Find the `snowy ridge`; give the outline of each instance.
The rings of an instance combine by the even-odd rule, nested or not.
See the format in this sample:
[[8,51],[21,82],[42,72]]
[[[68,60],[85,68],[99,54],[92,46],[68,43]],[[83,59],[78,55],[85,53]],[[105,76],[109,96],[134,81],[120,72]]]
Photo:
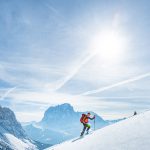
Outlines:
[[83,149],[90,150],[149,150],[150,146],[150,128],[149,130],[150,124],[150,111],[149,111],[142,114],[138,115],[117,123],[98,130],[93,133],[93,134],[86,136],[83,138],[75,142],[72,142],[72,140],[63,143],[50,148],[45,150],[85,150]]
[[15,137],[14,135],[10,134],[6,133],[8,134],[5,134],[6,137],[10,144],[13,149],[14,150],[35,150],[36,149],[35,145],[33,145],[30,141],[26,139],[22,140]]
[[15,136],[14,135],[9,133],[4,129],[1,126],[0,128],[0,149],[5,150],[5,149],[8,150],[37,150],[36,146],[32,143],[34,142],[30,142],[32,141],[26,138],[19,138]]
[[37,149],[35,145],[34,146],[34,142],[29,139],[25,133],[25,132],[22,127],[20,123],[16,120],[15,114],[9,108],[1,107],[0,105],[0,149],[3,150],[35,150]]

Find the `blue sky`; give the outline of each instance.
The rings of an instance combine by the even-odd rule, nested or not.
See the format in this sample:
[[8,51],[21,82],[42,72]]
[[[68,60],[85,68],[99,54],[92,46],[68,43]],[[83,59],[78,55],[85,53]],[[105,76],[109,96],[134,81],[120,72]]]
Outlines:
[[150,108],[150,103],[150,69],[149,65],[150,47],[149,41],[150,37],[150,12],[149,8],[150,4],[148,0],[139,1],[121,0],[92,0],[75,0],[43,0],[0,0],[0,92],[0,104],[11,108],[16,113],[17,117],[20,121],[40,120],[44,112],[49,106],[67,102],[72,104],[76,110],[84,111],[85,110],[91,110],[96,112],[106,119],[120,118],[131,114],[135,110],[141,112]]

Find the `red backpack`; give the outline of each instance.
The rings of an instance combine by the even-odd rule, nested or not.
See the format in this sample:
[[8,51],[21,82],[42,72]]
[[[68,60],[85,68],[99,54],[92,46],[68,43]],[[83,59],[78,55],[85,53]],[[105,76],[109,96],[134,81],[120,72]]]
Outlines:
[[82,114],[81,119],[80,117],[80,122],[83,123],[84,123],[85,120],[87,116],[86,114]]

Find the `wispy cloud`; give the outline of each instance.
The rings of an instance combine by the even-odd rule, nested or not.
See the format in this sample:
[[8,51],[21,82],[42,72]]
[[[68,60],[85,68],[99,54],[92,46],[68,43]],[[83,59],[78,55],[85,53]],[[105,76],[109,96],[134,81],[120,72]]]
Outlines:
[[74,68],[70,73],[70,74],[63,79],[57,81],[54,85],[53,90],[57,90],[61,88],[74,77],[85,64],[91,60],[89,59],[92,59],[95,55],[97,53],[92,53],[94,54],[90,54],[81,61],[80,64],[75,67],[71,67]]
[[0,98],[0,100],[3,100],[4,99],[12,92],[18,87],[16,85],[15,87],[8,89]]
[[150,71],[149,73],[143,74],[129,79],[119,82],[115,84],[110,85],[105,87],[90,91],[80,94],[82,95],[86,95],[84,96],[89,95],[101,92],[114,88],[122,85],[137,81],[150,76]]

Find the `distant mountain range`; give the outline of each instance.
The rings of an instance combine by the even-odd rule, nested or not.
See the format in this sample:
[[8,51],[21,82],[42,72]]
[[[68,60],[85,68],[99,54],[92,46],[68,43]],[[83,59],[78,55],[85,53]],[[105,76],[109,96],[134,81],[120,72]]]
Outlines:
[[[40,122],[33,122],[26,124],[23,125],[23,127],[26,132],[31,139],[45,143],[56,144],[75,137],[80,135],[80,133],[82,129],[83,128],[81,123],[80,122],[80,118],[83,113],[88,113],[86,112],[76,112],[70,104],[66,103],[64,104],[52,107],[49,107],[45,112],[44,116]],[[106,121],[104,120],[99,116],[93,112],[91,112],[92,115],[96,115],[96,129],[98,129],[104,127],[108,125],[120,121]],[[92,128],[92,130],[94,126],[93,121],[90,121]]]

